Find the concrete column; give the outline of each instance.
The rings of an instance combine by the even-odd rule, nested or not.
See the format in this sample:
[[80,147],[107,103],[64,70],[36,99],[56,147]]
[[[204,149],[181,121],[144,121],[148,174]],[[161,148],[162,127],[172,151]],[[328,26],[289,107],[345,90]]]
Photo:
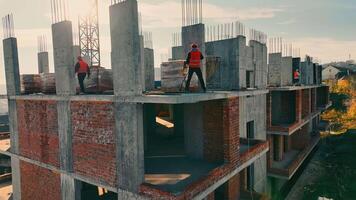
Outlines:
[[12,157],[11,158],[11,164],[12,180],[13,200],[21,200],[21,182],[20,165],[20,161],[18,158]]
[[116,103],[115,114],[116,132],[117,144],[116,142],[117,154],[117,165],[118,187],[121,189],[126,190],[130,192],[137,193],[139,190],[139,186],[143,183],[144,179],[144,162],[143,121],[142,112],[143,114],[143,106],[139,104],[133,103]]
[[274,138],[274,150],[275,156],[274,156],[276,161],[281,161],[283,160],[284,152],[284,143],[283,136],[281,135],[275,135]]
[[39,52],[38,55],[38,73],[49,73],[49,61],[48,52]]
[[72,23],[69,21],[64,21],[52,25],[53,48],[54,52],[54,63],[56,79],[56,87],[57,95],[75,95],[76,91],[75,84],[75,72],[73,58],[73,46]]
[[155,85],[155,81],[154,64],[154,50],[149,48],[145,48],[144,51],[144,58],[145,70],[144,74],[145,82],[145,91],[149,91],[154,89]]
[[139,34],[138,19],[137,0],[127,0],[110,6],[110,19],[111,41],[112,51],[111,56],[113,75],[114,94],[127,96],[130,95],[141,95],[143,89],[141,65],[141,44]]
[[[203,105],[198,103],[196,104],[185,104],[183,113],[184,115],[184,131],[185,149],[186,153],[190,158],[199,159],[203,159],[204,157],[204,136],[203,129],[204,131],[203,122]],[[223,134],[222,131],[221,134]]]
[[19,65],[18,56],[17,39],[15,38],[8,38],[3,40],[3,49],[4,57],[5,73],[6,79],[7,95],[11,96],[12,95],[20,95],[21,90],[20,89],[20,80]]
[[[73,48],[73,62],[74,64],[78,62],[77,61],[78,56],[82,55],[81,54],[81,50],[79,45],[74,45]],[[90,66],[89,60],[88,62],[88,58],[84,58],[84,59]]]
[[70,102],[68,101],[57,101],[58,123],[58,129],[60,144],[59,142],[60,152],[60,165],[61,169],[70,172],[74,171],[73,170],[72,147],[72,130],[71,117]]
[[[16,95],[20,95],[21,90],[20,89],[20,81],[19,64],[18,57],[17,38],[8,38],[3,40],[3,44],[4,60],[6,81],[7,91],[8,96]],[[8,100],[8,105],[10,132],[10,137],[11,147],[10,151],[15,154],[19,154],[18,134],[17,117],[17,113],[16,100]],[[20,160],[16,158],[12,157],[11,160],[12,176],[13,198],[15,200],[21,200],[20,162]]]
[[155,134],[156,126],[156,117],[155,104],[144,104],[144,109],[143,113],[144,117],[144,144],[145,150],[147,150],[148,144],[148,138]]
[[[184,50],[185,58],[191,50],[191,46],[193,43],[197,44],[200,50],[203,54],[205,56],[206,56],[205,39],[205,25],[203,24],[196,24],[194,25],[182,27],[182,42]],[[202,62],[201,70],[202,68],[203,76],[206,83],[206,60],[205,58]]]
[[61,174],[61,194],[62,200],[81,200],[81,182],[76,180],[72,177],[69,176],[65,174]]
[[140,41],[140,58],[141,74],[141,80],[142,88],[142,92],[146,91],[145,81],[146,77],[145,70],[145,58],[144,54],[145,56],[144,48],[145,50],[144,45],[144,37],[143,35],[139,35]]
[[183,104],[179,104],[177,105],[173,105],[173,110],[174,130],[174,135],[179,137],[180,136],[184,136],[184,106]]

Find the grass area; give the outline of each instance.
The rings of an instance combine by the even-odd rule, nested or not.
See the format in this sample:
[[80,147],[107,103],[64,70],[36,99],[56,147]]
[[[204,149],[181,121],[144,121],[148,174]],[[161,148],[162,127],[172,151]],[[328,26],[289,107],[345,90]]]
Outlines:
[[321,173],[316,180],[306,184],[304,187],[304,192],[303,199],[308,200],[316,200],[320,197],[324,197],[336,200],[352,200],[356,199],[356,130],[350,130],[344,134],[336,135],[331,135],[324,138],[316,159],[319,163]]

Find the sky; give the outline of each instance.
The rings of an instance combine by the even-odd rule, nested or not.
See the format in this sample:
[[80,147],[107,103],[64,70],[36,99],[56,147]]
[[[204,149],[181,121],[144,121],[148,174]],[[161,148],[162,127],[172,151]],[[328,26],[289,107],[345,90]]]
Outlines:
[[[317,58],[322,63],[333,61],[343,61],[349,59],[356,59],[356,24],[356,7],[355,0],[248,0],[203,0],[203,24],[212,25],[233,22],[237,20],[243,23],[249,28],[253,28],[264,32],[270,37],[282,37],[288,42],[301,49],[301,55],[307,54]],[[50,71],[53,72],[53,53],[51,43],[51,11],[50,0],[0,0],[0,17],[10,13],[14,14],[15,34],[18,40],[20,68],[20,74],[37,73],[37,36],[46,35],[48,42],[48,48],[50,55]],[[181,0],[138,0],[139,7],[142,17],[142,23],[143,31],[153,32],[153,45],[155,52],[155,67],[159,67],[161,62],[169,57],[172,40],[172,33],[180,31],[181,23]],[[110,53],[109,6],[111,0],[99,0],[99,16],[102,63],[105,68],[110,68]],[[77,21],[78,15],[85,12],[89,0],[68,0],[69,18],[73,23],[74,32],[77,32]],[[0,84],[5,84],[2,46],[0,52]]]

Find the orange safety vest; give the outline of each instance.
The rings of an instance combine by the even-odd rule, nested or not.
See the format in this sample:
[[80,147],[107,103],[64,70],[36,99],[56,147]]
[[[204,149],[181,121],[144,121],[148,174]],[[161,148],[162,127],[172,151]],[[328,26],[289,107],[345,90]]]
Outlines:
[[299,79],[300,73],[297,71],[295,71],[294,74],[294,79]]
[[88,65],[85,61],[79,61],[79,64],[80,66],[78,70],[78,73],[87,73],[88,71],[89,66]]
[[191,51],[190,59],[189,64],[190,67],[193,68],[200,68],[201,64],[201,52],[197,50],[198,51]]

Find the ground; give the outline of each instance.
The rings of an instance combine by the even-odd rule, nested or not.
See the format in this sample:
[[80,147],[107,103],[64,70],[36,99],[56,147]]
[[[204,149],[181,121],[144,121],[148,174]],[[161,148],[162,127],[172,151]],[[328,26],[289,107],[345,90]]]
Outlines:
[[289,200],[317,200],[322,197],[337,200],[351,200],[356,199],[356,161],[355,157],[356,153],[356,130],[351,130],[342,135],[327,136],[322,140],[319,148],[307,167],[290,192],[286,199]]

